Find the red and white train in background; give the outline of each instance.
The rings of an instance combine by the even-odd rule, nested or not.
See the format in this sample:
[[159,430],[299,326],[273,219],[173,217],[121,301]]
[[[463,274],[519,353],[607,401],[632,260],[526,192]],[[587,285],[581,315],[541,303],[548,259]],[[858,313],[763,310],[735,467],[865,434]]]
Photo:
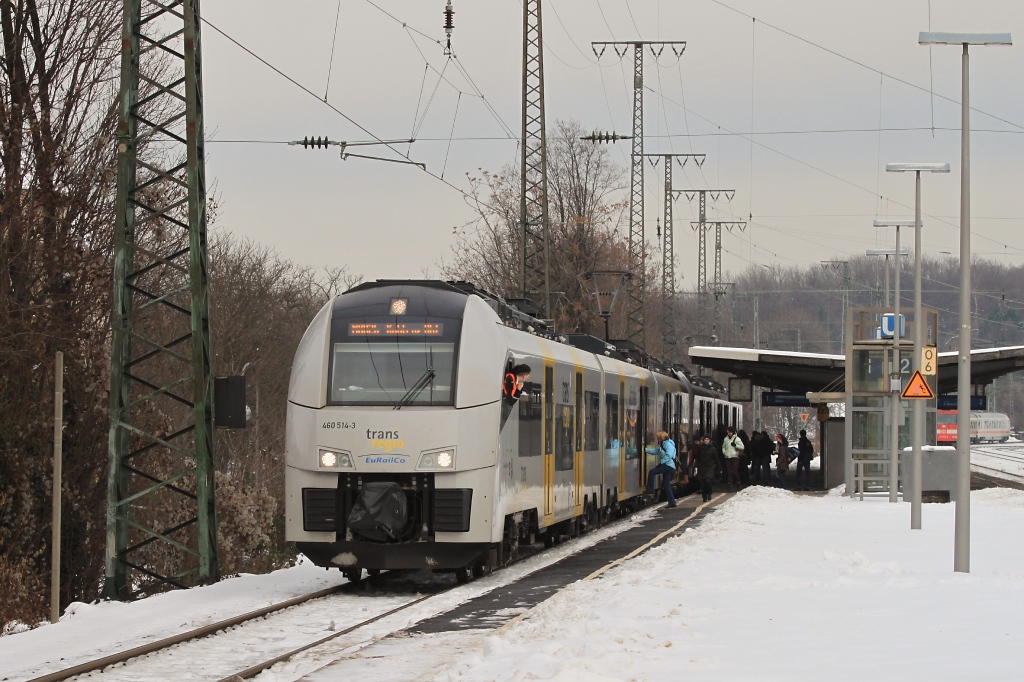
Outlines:
[[[1011,435],[1011,429],[1009,417],[1005,414],[992,412],[971,412],[970,443],[983,443],[1004,442],[1008,441]],[[957,440],[957,410],[937,410],[937,444],[955,444]]]

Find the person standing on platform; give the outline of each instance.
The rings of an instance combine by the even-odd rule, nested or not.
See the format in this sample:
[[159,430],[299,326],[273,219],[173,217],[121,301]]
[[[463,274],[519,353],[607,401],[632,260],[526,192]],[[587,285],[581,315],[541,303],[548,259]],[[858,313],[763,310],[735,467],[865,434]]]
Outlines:
[[718,462],[718,451],[712,442],[710,436],[706,434],[702,438],[700,444],[695,451],[692,463],[695,467],[695,478],[700,482],[703,502],[710,501],[713,490],[713,482]]
[[[814,455],[814,450],[813,445],[806,435],[806,430],[801,429],[798,444],[798,453],[796,472],[796,489],[810,490],[810,465]],[[803,485],[801,488],[801,473],[803,473]]]
[[790,461],[788,449],[788,441],[781,433],[776,436],[776,462],[777,476],[780,486],[784,489],[788,489],[786,475]]
[[645,447],[646,453],[659,455],[660,459],[659,464],[649,471],[646,489],[647,494],[654,494],[654,480],[657,475],[662,475],[662,482],[669,508],[677,507],[672,488],[672,482],[676,469],[676,447],[674,442],[666,431],[658,431],[656,435],[660,443],[660,447]]
[[725,462],[727,482],[733,492],[738,491],[738,472],[739,458],[743,450],[743,443],[737,435],[734,427],[729,426],[725,437],[722,442],[722,454]]
[[751,479],[756,483],[767,483],[771,482],[771,456],[768,452],[771,447],[771,443],[768,439],[768,434],[763,431],[754,431],[754,437],[751,441]]
[[742,428],[736,433],[742,443],[743,449],[739,457],[739,477],[740,485],[745,487],[750,485],[750,466],[752,458],[752,454],[751,439]]

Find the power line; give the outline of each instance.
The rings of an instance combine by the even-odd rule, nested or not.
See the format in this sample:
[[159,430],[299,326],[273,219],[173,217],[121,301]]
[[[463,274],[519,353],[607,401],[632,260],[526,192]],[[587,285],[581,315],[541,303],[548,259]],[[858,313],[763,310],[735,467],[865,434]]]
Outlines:
[[[832,55],[902,84],[960,106],[963,103],[958,100],[935,93],[929,88],[924,87],[890,74],[791,32],[767,22],[762,19],[760,23],[781,33],[813,47],[824,51]],[[1024,130],[1024,126],[971,106],[972,111]],[[708,0],[711,2],[747,18],[754,19],[755,17],[728,5],[720,0]]]
[[[750,140],[755,144],[776,154],[821,173],[866,193],[877,196],[875,192],[852,181],[761,142],[754,140],[752,136],[747,135],[733,131],[718,125],[715,121],[667,97],[662,93],[658,93],[645,84],[644,88],[661,97],[686,111],[695,115],[712,125],[715,125],[741,138]],[[1024,253],[1024,249],[1014,247],[977,232],[972,229],[971,234],[998,245]],[[950,227],[957,228],[957,224],[943,219],[938,216],[930,214],[923,214],[927,217],[933,219]],[[902,202],[886,197],[881,197],[896,205],[909,210],[911,206]]]
[[[382,144],[399,156],[407,160],[411,160],[408,154],[404,154],[391,143],[386,142],[334,105],[321,99],[317,94],[296,80],[212,23],[207,18],[202,18],[202,23],[208,26],[229,41],[299,89],[330,109],[377,142]],[[424,166],[420,166],[421,171],[458,192],[466,199],[497,211],[496,207],[483,202],[436,174],[430,171]]]

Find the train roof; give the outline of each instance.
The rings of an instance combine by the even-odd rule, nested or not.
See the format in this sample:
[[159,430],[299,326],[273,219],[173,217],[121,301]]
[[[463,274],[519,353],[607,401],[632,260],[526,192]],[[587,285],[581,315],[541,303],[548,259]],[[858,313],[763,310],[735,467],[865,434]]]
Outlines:
[[[442,314],[434,306],[441,305],[449,313],[461,314],[462,307],[457,311],[451,309],[454,302],[451,293],[465,297],[476,296],[484,300],[506,326],[557,342],[569,345],[589,353],[629,363],[689,384],[697,395],[721,398],[723,389],[706,378],[693,376],[685,365],[667,363],[641,350],[630,341],[620,340],[609,342],[589,334],[575,333],[560,335],[554,331],[553,321],[540,317],[541,312],[530,299],[523,298],[505,299],[466,281],[451,281],[420,279],[380,279],[370,282],[365,282],[351,288],[335,299],[333,310],[351,309],[354,305],[372,305],[368,296],[364,302],[359,294],[390,287],[417,288],[436,291],[438,295],[425,295],[409,302],[411,307],[424,308],[429,304],[433,314]],[[357,299],[345,298],[355,294]]]

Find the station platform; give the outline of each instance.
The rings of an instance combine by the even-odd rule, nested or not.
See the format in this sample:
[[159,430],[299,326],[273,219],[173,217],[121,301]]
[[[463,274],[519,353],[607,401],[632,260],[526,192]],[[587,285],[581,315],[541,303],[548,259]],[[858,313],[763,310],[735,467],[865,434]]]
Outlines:
[[677,508],[670,509],[663,503],[657,503],[654,514],[637,525],[507,585],[470,600],[447,612],[420,622],[408,629],[409,633],[422,634],[498,628],[547,599],[571,583],[590,577],[648,549],[655,547],[697,525],[731,495],[717,492],[711,502],[704,506],[699,494],[692,494],[677,500]]

